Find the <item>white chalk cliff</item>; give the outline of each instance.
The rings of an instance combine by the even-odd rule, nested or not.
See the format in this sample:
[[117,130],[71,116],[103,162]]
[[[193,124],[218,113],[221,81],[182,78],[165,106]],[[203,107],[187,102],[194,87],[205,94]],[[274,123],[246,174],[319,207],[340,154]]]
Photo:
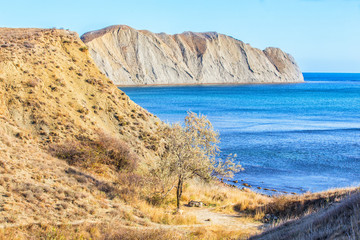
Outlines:
[[88,32],[81,37],[89,49],[91,55],[100,69],[104,73],[117,85],[189,84],[261,83],[282,83],[303,82],[303,76],[293,57],[277,48],[267,48],[263,51],[231,37],[213,32],[200,33],[186,32],[180,34],[170,35],[163,33],[156,34],[148,31],[138,30],[122,25],[108,27],[97,31]]

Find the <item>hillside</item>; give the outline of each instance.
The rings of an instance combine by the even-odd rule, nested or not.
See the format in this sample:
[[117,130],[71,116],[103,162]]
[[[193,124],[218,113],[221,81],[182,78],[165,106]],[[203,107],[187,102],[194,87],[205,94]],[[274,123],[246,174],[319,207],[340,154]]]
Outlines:
[[99,130],[109,134],[116,134],[126,141],[140,153],[142,158],[152,159],[156,154],[151,148],[150,139],[156,131],[160,120],[134,103],[121,91],[116,88],[98,69],[89,55],[86,47],[81,41],[76,33],[64,30],[20,29],[10,29],[2,28],[0,32],[0,91],[1,97],[0,115],[5,117],[32,136],[47,144],[67,139],[76,139],[93,138]]
[[[97,219],[106,218],[109,206],[119,206],[117,202],[112,202],[110,197],[114,182],[118,181],[117,168],[125,167],[127,159],[123,164],[112,162],[117,158],[107,157],[108,162],[99,158],[111,152],[103,150],[112,146],[122,147],[124,153],[141,163],[152,161],[157,158],[157,153],[154,149],[158,138],[157,129],[162,123],[154,116],[131,101],[123,92],[119,90],[97,69],[83,44],[76,33],[63,30],[49,29],[13,29],[1,28],[0,33],[0,162],[0,208],[2,212],[0,219],[0,226],[9,226],[37,222],[48,222],[75,221],[81,219]],[[98,147],[93,152],[87,153],[92,146]],[[65,159],[60,161],[56,156]],[[117,149],[110,149],[116,153]]]
[[[252,240],[258,239],[265,240],[281,240],[292,239],[296,240],[319,239],[360,239],[360,217],[359,213],[360,207],[360,198],[359,189],[353,190],[348,189],[348,193],[342,190],[330,191],[318,194],[312,194],[302,197],[297,198],[302,201],[289,201],[289,202],[282,200],[282,203],[287,207],[282,209],[283,212],[291,212],[292,216],[289,219],[283,218],[281,223],[274,227],[257,236],[251,237]],[[300,216],[296,217],[296,208]]]
[[89,48],[90,53],[98,67],[117,85],[143,85],[166,84],[198,84],[263,83],[280,83],[303,82],[303,76],[293,57],[277,48],[267,48],[263,51],[252,47],[248,44],[225,35],[214,32],[201,33],[185,32],[181,34],[169,35],[162,33],[157,34],[143,30],[139,31],[127,26],[121,25],[110,27],[96,31],[85,33],[81,38]]

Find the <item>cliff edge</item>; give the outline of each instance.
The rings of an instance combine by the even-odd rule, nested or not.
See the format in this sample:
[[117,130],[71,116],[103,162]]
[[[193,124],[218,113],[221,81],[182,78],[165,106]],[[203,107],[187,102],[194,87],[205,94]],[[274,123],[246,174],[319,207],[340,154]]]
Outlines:
[[81,38],[88,47],[91,55],[99,68],[105,74],[117,85],[121,85],[192,84],[269,83],[282,83],[303,82],[303,76],[293,57],[277,48],[267,48],[263,51],[231,37],[213,32],[200,33],[186,32],[180,34],[170,35],[163,33],[158,34],[143,30],[137,30],[124,25],[115,25],[96,31],[85,33]]

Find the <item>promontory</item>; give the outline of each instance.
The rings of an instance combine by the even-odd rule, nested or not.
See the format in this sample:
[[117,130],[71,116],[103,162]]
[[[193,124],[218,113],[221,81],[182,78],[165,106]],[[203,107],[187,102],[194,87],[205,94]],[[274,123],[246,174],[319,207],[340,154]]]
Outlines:
[[126,25],[116,25],[99,30],[85,33],[81,38],[89,49],[90,53],[100,70],[110,78],[116,85],[159,85],[194,84],[236,84],[259,83],[286,83],[303,82],[303,76],[293,57],[280,49],[269,47],[262,51],[232,37],[214,32],[197,33],[193,32],[185,32],[181,34],[170,35],[163,33],[154,33],[144,30],[136,30]]

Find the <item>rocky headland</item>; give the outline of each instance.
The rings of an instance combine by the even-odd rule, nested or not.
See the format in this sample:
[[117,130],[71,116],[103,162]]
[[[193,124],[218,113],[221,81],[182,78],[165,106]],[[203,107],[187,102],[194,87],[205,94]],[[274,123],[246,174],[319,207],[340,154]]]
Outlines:
[[303,76],[293,57],[277,48],[267,48],[262,51],[232,37],[214,32],[197,33],[193,32],[185,32],[181,34],[170,35],[163,33],[154,33],[143,30],[136,30],[126,25],[115,25],[96,31],[85,33],[81,38],[88,47],[91,55],[101,71],[117,85],[145,85],[208,84],[290,83],[303,82]]

